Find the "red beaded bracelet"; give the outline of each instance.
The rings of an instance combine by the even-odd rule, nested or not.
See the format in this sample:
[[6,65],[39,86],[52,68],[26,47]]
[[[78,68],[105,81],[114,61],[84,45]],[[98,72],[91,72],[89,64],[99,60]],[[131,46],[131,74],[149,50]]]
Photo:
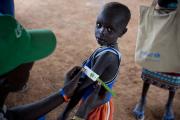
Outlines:
[[63,89],[60,90],[60,95],[63,97],[65,102],[68,102],[69,100],[69,99],[65,94]]

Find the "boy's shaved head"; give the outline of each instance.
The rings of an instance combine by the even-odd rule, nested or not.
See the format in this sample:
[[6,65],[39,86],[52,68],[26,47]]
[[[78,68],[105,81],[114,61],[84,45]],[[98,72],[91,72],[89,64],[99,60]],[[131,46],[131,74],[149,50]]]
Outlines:
[[116,2],[112,2],[105,4],[105,5],[102,10],[101,12],[105,15],[105,16],[114,18],[114,16],[117,20],[117,23],[119,20],[119,24],[122,24],[122,22],[124,26],[128,26],[126,25],[128,24],[131,17],[131,15],[130,11],[128,7],[120,3]]
[[127,25],[129,22],[131,15],[130,10],[124,5],[120,3],[116,2],[112,2],[105,4],[98,16],[97,19],[96,24],[95,35],[97,42],[101,45],[112,45],[117,43],[117,39],[125,34],[127,30]]

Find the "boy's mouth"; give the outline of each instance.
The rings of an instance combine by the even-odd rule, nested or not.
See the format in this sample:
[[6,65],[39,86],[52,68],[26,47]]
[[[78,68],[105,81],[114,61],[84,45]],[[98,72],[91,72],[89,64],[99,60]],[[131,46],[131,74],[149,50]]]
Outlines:
[[107,42],[103,39],[98,37],[96,37],[97,42],[100,44],[105,44]]

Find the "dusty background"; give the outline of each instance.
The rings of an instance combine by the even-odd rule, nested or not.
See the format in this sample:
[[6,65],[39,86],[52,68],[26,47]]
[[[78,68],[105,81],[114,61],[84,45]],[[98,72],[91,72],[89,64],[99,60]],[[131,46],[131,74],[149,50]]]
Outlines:
[[[67,70],[76,65],[80,65],[82,61],[90,55],[98,45],[96,44],[94,36],[94,31],[96,16],[99,10],[104,3],[111,1],[112,0],[15,0],[16,8],[16,17],[22,24],[28,28],[46,28],[50,29],[54,31],[57,37],[58,41],[57,47],[54,53],[46,59],[36,62],[32,70],[30,79],[28,85],[29,89],[25,92],[14,93],[9,95],[6,105],[11,106],[28,103],[42,98],[57,90],[63,86],[63,77]],[[132,14],[132,18],[128,27],[128,32],[123,38],[119,39],[119,43],[120,49],[123,55],[121,66],[120,77],[114,88],[118,96],[114,98],[116,107],[114,115],[115,115],[115,120],[134,120],[132,114],[132,110],[134,106],[138,100],[140,96],[142,86],[142,82],[140,78],[141,68],[134,63],[134,53],[136,36],[137,32],[139,5],[142,4],[150,4],[151,0],[116,0],[127,5],[131,10]],[[148,94],[148,98],[146,110],[146,120],[160,120],[163,114],[164,109],[168,94],[168,91],[163,90],[152,86]],[[174,102],[174,109],[177,119],[180,120],[180,101],[177,99],[180,99],[180,92],[176,94]],[[48,120],[54,120],[65,106],[61,106],[56,109],[47,115]]]

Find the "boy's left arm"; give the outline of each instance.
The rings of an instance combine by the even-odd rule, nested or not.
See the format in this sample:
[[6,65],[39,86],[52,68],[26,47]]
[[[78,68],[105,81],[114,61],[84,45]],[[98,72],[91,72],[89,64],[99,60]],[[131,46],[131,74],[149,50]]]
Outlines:
[[[93,71],[100,76],[102,75],[107,68],[111,65],[113,64],[111,63],[114,63],[117,58],[116,57],[113,53],[108,52],[106,53],[105,53],[97,58],[97,59],[93,67],[91,68],[92,70]],[[81,90],[89,86],[90,85],[92,85],[94,81],[90,80],[86,80],[86,82],[84,82],[82,86],[81,85],[79,89]],[[107,82],[107,80],[103,79],[104,82]]]

